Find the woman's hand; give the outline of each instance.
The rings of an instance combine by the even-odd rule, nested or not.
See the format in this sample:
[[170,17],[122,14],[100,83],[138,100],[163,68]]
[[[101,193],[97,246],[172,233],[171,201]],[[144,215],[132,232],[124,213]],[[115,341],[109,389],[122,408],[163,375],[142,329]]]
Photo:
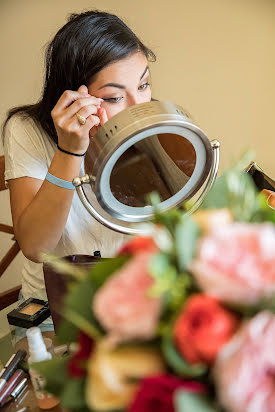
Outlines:
[[267,197],[267,201],[269,205],[270,206],[275,209],[275,192],[265,189],[261,191],[263,192],[262,193]]
[[[73,153],[81,154],[87,151],[90,137],[94,136],[99,126],[104,124],[108,120],[105,109],[101,108],[100,107],[102,100],[90,95],[86,86],[82,85],[77,91],[66,90],[59,99],[51,114],[57,133],[59,146],[63,149]],[[76,115],[77,113],[85,118],[86,120],[85,124],[80,124]]]

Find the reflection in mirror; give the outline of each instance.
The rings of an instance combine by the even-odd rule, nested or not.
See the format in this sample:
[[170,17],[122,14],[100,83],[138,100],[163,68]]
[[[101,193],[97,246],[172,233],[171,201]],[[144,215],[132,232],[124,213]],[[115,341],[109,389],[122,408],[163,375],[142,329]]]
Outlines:
[[194,148],[190,141],[179,135],[166,133],[151,136],[136,143],[125,151],[116,163],[112,171],[110,179],[110,185],[112,193],[117,200],[126,205],[134,207],[142,207],[148,204],[147,195],[154,191],[158,192],[162,201],[166,200],[175,194],[184,187],[192,175],[196,164],[196,153]]

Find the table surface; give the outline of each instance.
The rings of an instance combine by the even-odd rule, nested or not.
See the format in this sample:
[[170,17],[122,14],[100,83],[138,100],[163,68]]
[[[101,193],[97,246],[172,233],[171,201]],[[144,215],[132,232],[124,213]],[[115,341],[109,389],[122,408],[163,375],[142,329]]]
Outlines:
[[[7,403],[1,408],[1,412],[40,412],[43,410],[38,407],[33,387],[30,378],[29,378],[25,387],[24,388],[15,400],[12,400]],[[13,351],[20,349],[25,349],[27,353],[26,360],[28,357],[28,347],[27,340],[24,338],[17,343]],[[45,410],[45,411],[58,412],[67,412],[64,408],[59,405],[53,408]],[[53,343],[55,343],[54,340],[55,337],[53,332],[42,332],[43,337],[52,339]]]

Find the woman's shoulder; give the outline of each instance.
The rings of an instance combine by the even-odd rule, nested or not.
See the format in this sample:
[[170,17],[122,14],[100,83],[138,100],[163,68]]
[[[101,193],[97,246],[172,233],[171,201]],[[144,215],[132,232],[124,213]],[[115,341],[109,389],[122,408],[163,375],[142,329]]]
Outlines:
[[30,116],[24,113],[16,113],[7,121],[3,136],[4,149],[11,152],[26,150],[47,158],[47,159],[52,157],[55,149],[55,145],[46,132],[38,122]]
[[22,133],[22,129],[31,131],[35,129],[38,125],[36,121],[29,115],[23,112],[19,112],[14,114],[9,118],[8,119],[5,124],[5,133],[9,131],[15,131],[19,128]]
[[11,116],[7,121],[4,128],[3,134],[4,140],[20,140],[21,142],[25,141],[23,140],[31,142],[35,145],[39,143],[50,147],[54,144],[48,135],[39,122],[32,117],[26,113],[22,112],[18,112]]

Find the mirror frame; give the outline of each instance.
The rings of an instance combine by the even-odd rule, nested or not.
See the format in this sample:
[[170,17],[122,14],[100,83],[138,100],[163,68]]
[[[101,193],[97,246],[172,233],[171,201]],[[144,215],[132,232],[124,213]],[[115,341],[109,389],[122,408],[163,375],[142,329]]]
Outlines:
[[[197,193],[205,185],[194,205],[187,213],[190,214],[199,207],[204,197],[211,187],[216,178],[219,162],[219,142],[215,140],[210,142],[206,135],[187,115],[180,106],[167,102],[152,101],[130,107],[114,116],[101,127],[93,139],[86,154],[85,165],[85,176],[74,178],[73,183],[80,199],[86,209],[98,222],[111,229],[124,234],[139,234],[144,233],[144,229],[138,227],[141,222],[145,222],[153,218],[153,208],[148,206],[136,209],[147,209],[145,213],[128,218],[115,213],[107,205],[105,209],[106,202],[102,202],[100,188],[110,184],[110,173],[104,174],[106,166],[112,157],[119,158],[118,152],[122,154],[137,141],[156,134],[160,134],[163,129],[166,134],[172,127],[182,131],[181,135],[190,141],[183,133],[189,131],[191,136],[195,135],[198,140],[203,143],[203,147],[205,151],[205,164],[202,173],[198,180],[188,193],[178,200],[167,207],[161,207],[166,201],[160,203],[160,209],[164,211],[181,205]],[[83,188],[85,184],[90,184],[95,193],[97,199],[96,206],[90,202]],[[158,133],[151,131],[157,129]],[[175,198],[176,194],[168,200]]]

